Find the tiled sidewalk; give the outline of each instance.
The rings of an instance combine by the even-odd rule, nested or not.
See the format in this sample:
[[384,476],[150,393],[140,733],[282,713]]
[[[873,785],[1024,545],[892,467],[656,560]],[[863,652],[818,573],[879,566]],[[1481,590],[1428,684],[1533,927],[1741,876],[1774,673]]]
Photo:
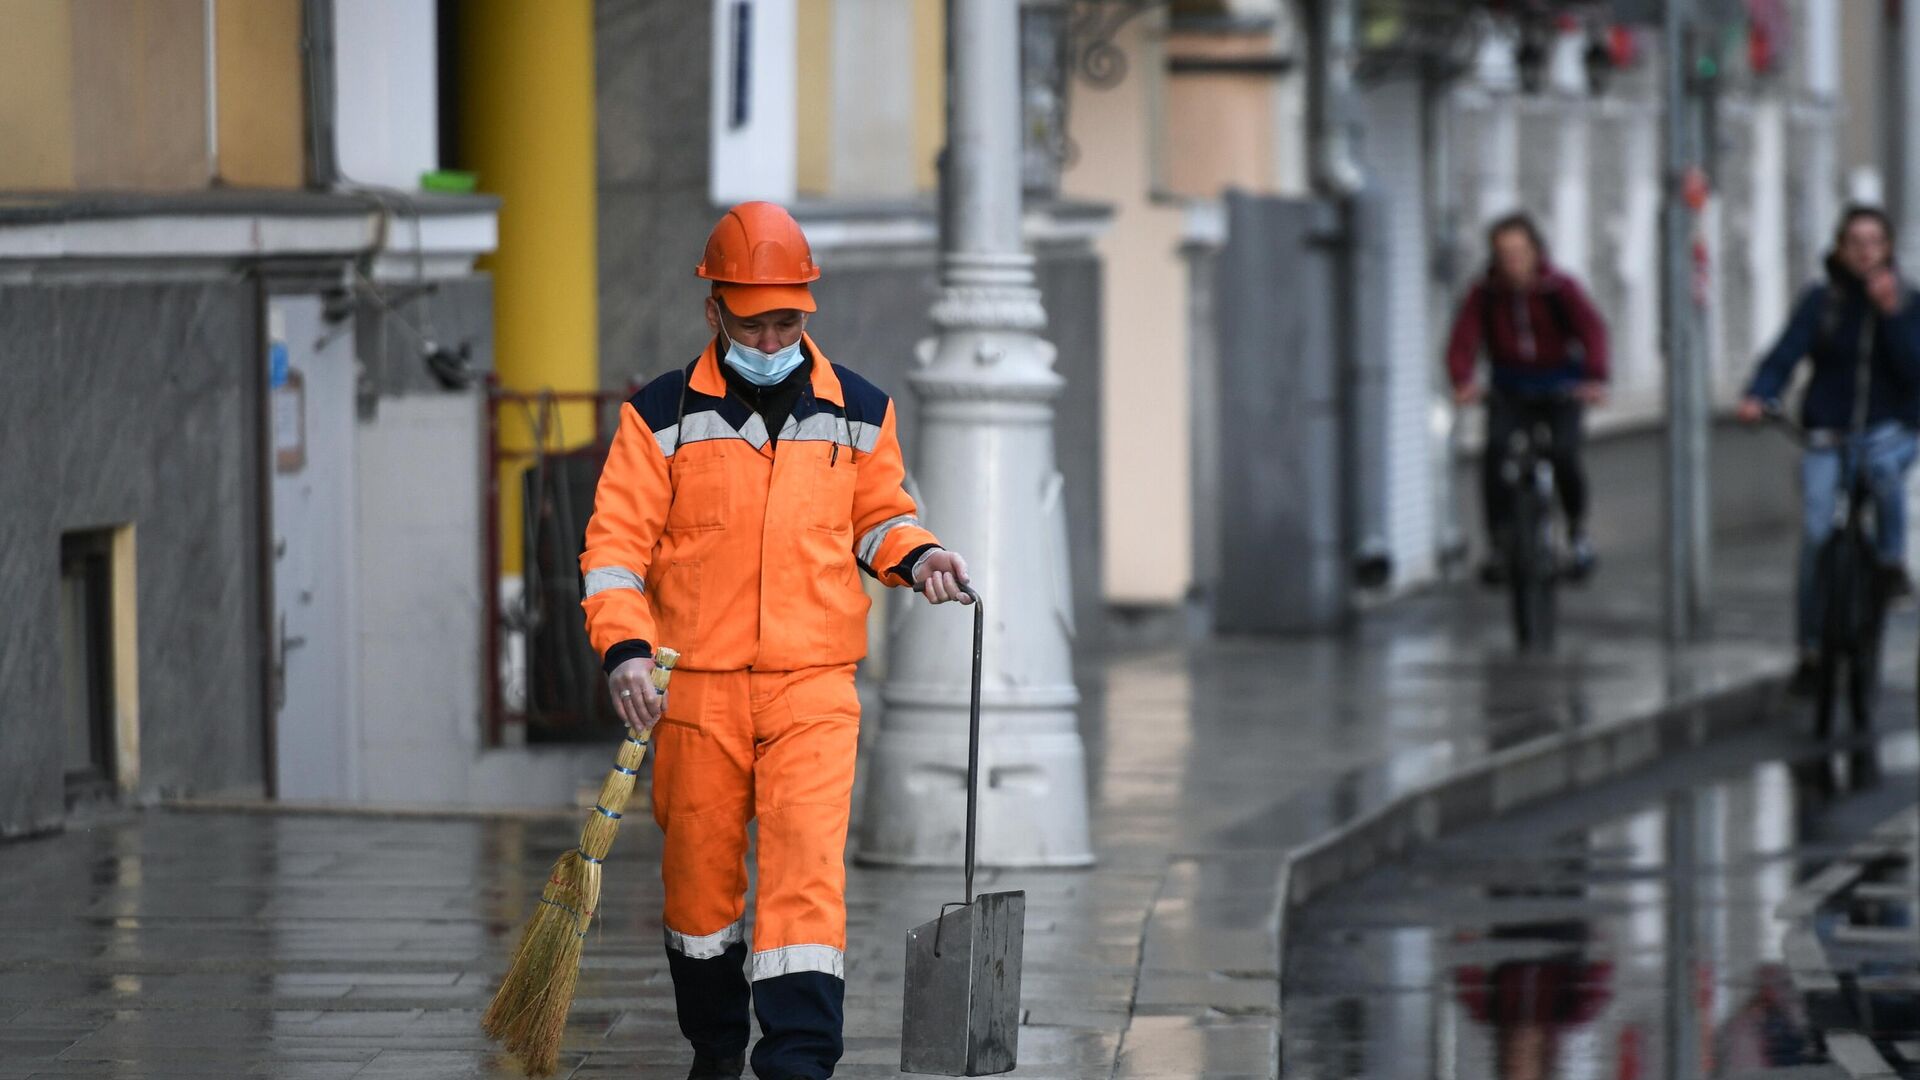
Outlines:
[[[1780,670],[1785,663],[1785,549],[1762,543],[1723,556],[1714,641],[1674,654],[1658,643],[1652,567],[1620,563],[1590,593],[1569,598],[1562,652],[1550,661],[1513,658],[1499,596],[1451,589],[1394,602],[1342,639],[1224,640],[1189,649],[1104,657],[1081,673],[1098,865],[1093,870],[987,874],[979,887],[1029,891],[1020,1077],[1259,1077],[1275,1070],[1279,958],[1275,934],[1276,889],[1285,852],[1403,792],[1500,749],[1577,726],[1604,724]],[[153,811],[104,819],[57,836],[0,847],[0,1080],[33,1076],[358,1078],[518,1076],[479,1035],[478,1020],[550,859],[577,835],[578,820]],[[616,842],[562,1065],[572,1077],[681,1076],[686,1068],[659,941],[658,834],[640,818]],[[897,1074],[902,935],[959,892],[958,874],[855,868],[851,874],[847,1055],[838,1076]]]

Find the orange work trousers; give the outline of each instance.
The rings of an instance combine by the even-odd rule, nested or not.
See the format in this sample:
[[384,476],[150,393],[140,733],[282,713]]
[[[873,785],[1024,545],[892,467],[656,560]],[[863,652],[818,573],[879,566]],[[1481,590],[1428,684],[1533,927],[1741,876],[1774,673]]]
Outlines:
[[653,803],[655,818],[665,834],[662,874],[665,888],[664,919],[668,948],[692,959],[716,957],[744,939],[749,823],[758,819],[758,881],[748,975],[753,982],[811,971],[844,980],[845,918],[845,846],[857,750],[859,706],[852,663],[786,672],[675,671],[664,717],[654,733]]

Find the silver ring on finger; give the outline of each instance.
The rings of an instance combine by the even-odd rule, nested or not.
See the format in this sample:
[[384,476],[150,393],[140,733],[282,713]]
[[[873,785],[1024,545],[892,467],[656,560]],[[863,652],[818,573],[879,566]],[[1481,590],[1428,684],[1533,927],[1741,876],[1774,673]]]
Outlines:
[[633,696],[631,689],[621,690],[621,696],[624,698],[629,698]]

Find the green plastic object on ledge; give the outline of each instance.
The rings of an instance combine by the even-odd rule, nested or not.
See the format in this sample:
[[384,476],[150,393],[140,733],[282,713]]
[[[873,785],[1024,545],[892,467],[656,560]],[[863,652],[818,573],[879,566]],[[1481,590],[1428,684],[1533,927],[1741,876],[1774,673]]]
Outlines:
[[477,175],[472,171],[443,169],[425,172],[420,176],[420,186],[423,191],[454,194],[472,194],[477,188]]

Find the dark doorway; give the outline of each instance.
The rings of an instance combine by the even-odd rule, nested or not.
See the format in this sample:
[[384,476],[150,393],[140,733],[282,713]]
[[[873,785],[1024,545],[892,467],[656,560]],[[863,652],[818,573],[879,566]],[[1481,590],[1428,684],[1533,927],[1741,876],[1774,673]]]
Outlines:
[[66,790],[68,804],[110,796],[116,784],[112,584],[112,530],[71,532],[62,536],[60,602]]

